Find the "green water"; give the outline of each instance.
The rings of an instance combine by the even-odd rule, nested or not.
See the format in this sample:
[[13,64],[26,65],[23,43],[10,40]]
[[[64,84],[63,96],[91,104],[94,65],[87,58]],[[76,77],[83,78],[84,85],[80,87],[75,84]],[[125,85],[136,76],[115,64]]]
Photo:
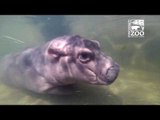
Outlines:
[[[160,80],[160,58],[159,54],[160,46],[160,34],[159,36],[160,28],[160,16],[105,16],[0,16],[0,57],[13,52],[19,51],[30,46],[34,46],[49,40],[57,36],[68,34],[78,34],[91,39],[96,39],[100,41],[103,51],[109,55],[116,61],[118,62],[121,68],[119,75],[116,81],[112,84],[108,86],[103,86],[83,84],[80,84],[76,87],[80,90],[76,94],[65,96],[67,95],[56,96],[58,95],[43,95],[30,92],[7,86],[1,83],[0,86],[0,104],[37,105],[37,104],[44,105],[64,105],[68,104],[79,105],[97,104],[108,105],[124,105],[128,104],[135,105],[139,104],[146,105],[160,105],[160,86],[159,88]],[[144,19],[145,23],[145,38],[127,38],[127,25],[128,19]]]

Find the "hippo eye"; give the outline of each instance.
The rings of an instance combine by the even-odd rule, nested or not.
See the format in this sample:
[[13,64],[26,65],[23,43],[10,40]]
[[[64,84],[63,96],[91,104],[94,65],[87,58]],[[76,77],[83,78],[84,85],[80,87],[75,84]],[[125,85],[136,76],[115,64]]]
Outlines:
[[83,52],[81,53],[80,53],[78,57],[81,62],[84,63],[88,62],[93,59],[93,54],[88,52]]

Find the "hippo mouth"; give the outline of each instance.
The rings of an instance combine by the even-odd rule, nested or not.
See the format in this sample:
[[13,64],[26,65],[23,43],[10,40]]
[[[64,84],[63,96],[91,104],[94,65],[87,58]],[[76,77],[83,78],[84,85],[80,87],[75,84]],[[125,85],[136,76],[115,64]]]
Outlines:
[[99,75],[92,70],[88,68],[87,71],[88,72],[90,77],[89,78],[90,82],[89,80],[89,83],[99,85],[108,85],[114,82],[118,76],[119,72],[119,66],[117,65],[110,67],[107,71],[105,75],[101,73],[100,75]]
[[97,85],[106,85],[107,84],[104,79],[104,78],[99,77],[94,71],[88,68],[87,71],[89,74],[89,78],[88,76],[89,82],[89,83]]

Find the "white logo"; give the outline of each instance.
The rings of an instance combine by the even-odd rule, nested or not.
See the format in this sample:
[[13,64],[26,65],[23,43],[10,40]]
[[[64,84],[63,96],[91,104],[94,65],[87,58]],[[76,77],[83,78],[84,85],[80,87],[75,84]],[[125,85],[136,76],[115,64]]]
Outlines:
[[128,22],[128,37],[131,38],[144,37],[144,20],[140,19],[129,19]]

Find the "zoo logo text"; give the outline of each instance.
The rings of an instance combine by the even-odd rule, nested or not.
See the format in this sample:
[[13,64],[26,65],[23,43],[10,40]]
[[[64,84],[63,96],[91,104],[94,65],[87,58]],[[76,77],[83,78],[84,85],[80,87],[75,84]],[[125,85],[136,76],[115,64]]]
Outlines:
[[131,38],[144,37],[144,20],[140,19],[129,19],[128,22],[128,37]]

